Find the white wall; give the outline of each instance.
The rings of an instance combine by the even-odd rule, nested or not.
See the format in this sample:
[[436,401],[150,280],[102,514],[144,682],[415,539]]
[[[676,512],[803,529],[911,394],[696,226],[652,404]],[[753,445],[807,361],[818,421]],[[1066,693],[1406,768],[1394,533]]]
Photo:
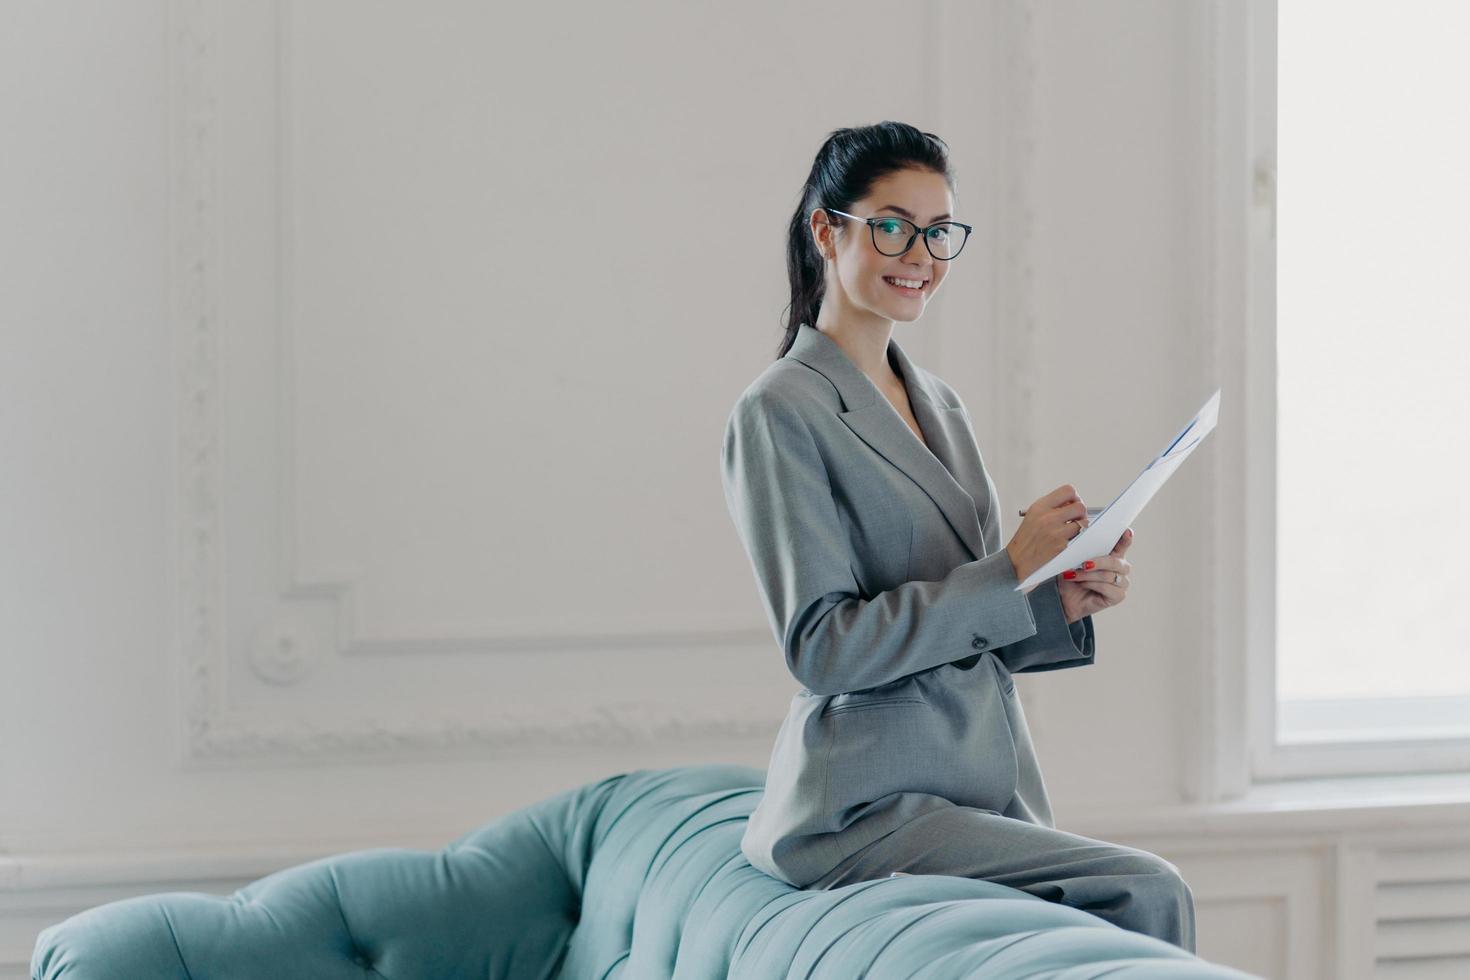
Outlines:
[[[0,43],[3,332],[0,738],[0,967],[19,975],[35,929],[93,901],[190,882],[214,888],[345,846],[436,845],[509,809],[614,771],[705,760],[763,765],[794,681],[786,675],[720,490],[717,447],[732,400],[771,360],[785,298],[783,233],[813,153],[831,128],[901,118],[950,140],[960,181],[958,211],[980,234],[922,321],[897,328],[899,342],[965,396],[1007,512],[1068,481],[1104,505],[1210,392],[1201,275],[1205,3],[928,4],[906,10],[902,33],[882,3],[549,6],[293,4],[8,4]],[[1205,582],[1192,571],[1210,522],[1202,466],[1184,468],[1138,521],[1130,600],[1099,617],[1096,666],[1018,678],[1060,826],[1086,833],[1090,816],[1179,805],[1189,790]],[[1202,952],[1256,970],[1330,963],[1329,868],[1312,858],[1243,913],[1228,837],[1199,887]],[[1279,895],[1311,911],[1277,950],[1249,946]],[[898,36],[903,55],[934,54],[938,67],[878,78],[861,54]]]

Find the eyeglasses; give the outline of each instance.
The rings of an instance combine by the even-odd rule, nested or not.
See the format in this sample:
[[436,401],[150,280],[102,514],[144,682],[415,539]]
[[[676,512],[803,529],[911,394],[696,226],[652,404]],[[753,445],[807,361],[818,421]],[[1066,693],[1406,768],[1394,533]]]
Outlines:
[[936,260],[950,261],[960,253],[972,229],[970,225],[952,221],[941,222],[921,228],[906,219],[888,216],[864,218],[823,206],[822,210],[866,223],[869,227],[875,249],[885,256],[904,255],[912,246],[915,239],[922,231],[926,248]]

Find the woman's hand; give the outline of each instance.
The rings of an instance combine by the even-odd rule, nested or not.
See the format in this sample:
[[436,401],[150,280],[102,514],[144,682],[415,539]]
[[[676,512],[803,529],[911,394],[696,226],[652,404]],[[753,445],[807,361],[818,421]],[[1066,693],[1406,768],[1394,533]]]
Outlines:
[[[1079,568],[1062,572],[1057,581],[1063,611],[1068,625],[1084,617],[1122,602],[1130,585],[1131,563],[1122,557],[1133,541],[1133,529],[1128,528],[1108,556],[1089,561]],[[1120,578],[1114,583],[1114,574]]]
[[1006,547],[1018,581],[1023,581],[1062,552],[1073,537],[1080,533],[1086,522],[1086,507],[1071,484],[1065,484],[1031,504],[1018,528]]

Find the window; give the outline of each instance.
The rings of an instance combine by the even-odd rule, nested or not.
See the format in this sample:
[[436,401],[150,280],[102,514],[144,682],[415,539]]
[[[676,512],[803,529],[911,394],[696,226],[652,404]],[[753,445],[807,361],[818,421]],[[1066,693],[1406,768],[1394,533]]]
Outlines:
[[[1275,324],[1251,322],[1251,337],[1275,340],[1274,720],[1257,726],[1253,771],[1259,777],[1470,768],[1470,615],[1466,615],[1461,570],[1470,552],[1470,433],[1470,137],[1463,124],[1470,74],[1462,40],[1470,35],[1470,6],[1433,0],[1282,0],[1253,6],[1251,16],[1275,21],[1250,27],[1253,58],[1270,48],[1264,32],[1276,30],[1275,85],[1251,82],[1254,114],[1267,119],[1259,100],[1273,98],[1275,127],[1252,125],[1257,191],[1269,190],[1271,222],[1251,231],[1252,264],[1274,249]],[[1272,319],[1255,304],[1251,320]],[[1271,377],[1256,363],[1255,383]]]

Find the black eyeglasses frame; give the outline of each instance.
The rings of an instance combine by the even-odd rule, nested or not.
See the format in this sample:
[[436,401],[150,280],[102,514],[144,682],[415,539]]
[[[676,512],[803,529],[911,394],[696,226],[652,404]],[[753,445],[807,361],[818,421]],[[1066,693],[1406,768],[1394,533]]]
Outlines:
[[[961,253],[973,230],[972,225],[947,219],[921,228],[914,222],[897,215],[888,215],[865,218],[828,207],[822,206],[821,210],[866,223],[870,231],[870,236],[874,249],[884,256],[893,257],[904,255],[912,248],[915,238],[923,235],[925,248],[936,261],[949,261],[955,258]],[[884,220],[904,221],[916,229],[910,236],[904,247],[898,253],[887,253],[877,246],[875,224]],[[952,224],[964,228],[966,236],[959,249],[953,256],[941,257],[934,254],[927,236],[927,231],[940,226]]]

